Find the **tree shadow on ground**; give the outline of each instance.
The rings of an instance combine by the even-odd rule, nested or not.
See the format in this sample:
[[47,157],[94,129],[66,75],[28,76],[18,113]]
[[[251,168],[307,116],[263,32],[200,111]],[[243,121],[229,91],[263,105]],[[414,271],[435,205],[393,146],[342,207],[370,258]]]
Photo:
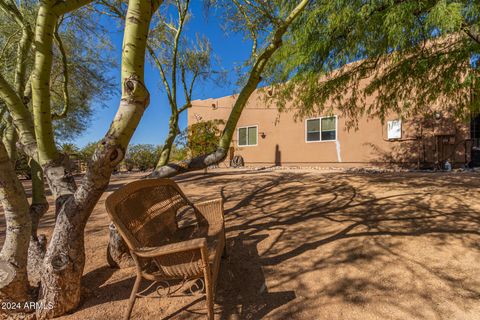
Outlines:
[[294,291],[269,292],[257,247],[258,243],[266,239],[267,235],[244,236],[242,234],[230,240],[229,251],[231,254],[228,260],[223,263],[217,288],[217,303],[221,309],[217,311],[221,315],[220,319],[230,319],[234,318],[245,319],[262,319],[265,315],[283,305],[295,299],[295,295]]
[[[439,319],[452,317],[445,308],[437,307],[438,301],[449,299],[451,303],[462,305],[478,301],[480,297],[480,284],[471,273],[462,272],[462,267],[467,270],[473,266],[445,266],[440,260],[428,266],[429,252],[410,257],[415,250],[422,250],[422,241],[428,241],[429,251],[438,250],[439,255],[435,260],[455,256],[455,252],[441,253],[442,248],[460,243],[463,250],[478,249],[480,215],[467,200],[464,187],[476,188],[479,184],[475,177],[435,176],[412,176],[406,179],[398,176],[370,175],[327,174],[321,178],[300,174],[283,174],[273,178],[261,179],[257,178],[249,184],[244,181],[241,190],[221,189],[224,199],[233,203],[227,210],[228,234],[240,234],[233,238],[269,234],[261,249],[259,264],[265,269],[272,270],[266,274],[274,278],[272,288],[298,287],[294,292],[319,292],[331,300],[341,299],[348,306],[376,304],[385,304],[402,316],[429,319],[434,314]],[[427,289],[404,289],[403,282],[405,277],[414,278],[418,287],[429,288],[438,282],[451,291],[430,293],[421,291]],[[295,310],[290,316],[313,309],[311,316],[319,310],[315,299],[306,299],[310,304],[295,303],[303,308],[282,311],[280,318]],[[399,281],[384,279],[382,273],[397,272],[385,261],[397,263],[396,267],[400,269]],[[345,270],[345,274],[329,279],[326,284],[319,284],[319,278],[328,274],[334,274],[337,268]],[[422,308],[417,309],[404,301],[395,301],[398,294],[416,300]],[[408,255],[401,255],[405,249],[402,242],[419,247],[407,250]],[[346,271],[366,266],[367,272]],[[380,313],[376,315],[389,318],[393,316]],[[426,272],[429,281],[421,282]],[[246,192],[246,184],[251,191]],[[372,191],[372,184],[377,188]],[[405,238],[420,238],[411,240]]]
[[[178,182],[193,201],[219,191],[225,202],[225,213],[229,258],[223,260],[217,287],[215,314],[217,319],[373,319],[451,319],[456,318],[475,319],[475,312],[480,310],[480,280],[475,276],[480,270],[477,262],[480,257],[480,215],[474,200],[478,198],[480,180],[476,174],[349,174],[335,173],[315,174],[292,172],[237,172],[226,174],[212,175],[207,179],[196,179],[195,174]],[[97,289],[98,297],[88,299],[81,308],[88,308],[102,303],[127,299],[134,281],[132,277],[122,280],[108,281]],[[205,316],[204,299],[197,298],[160,313],[169,319],[199,319]],[[85,276],[101,283],[111,275],[110,271],[100,268]],[[171,302],[166,299],[159,304],[164,307]]]

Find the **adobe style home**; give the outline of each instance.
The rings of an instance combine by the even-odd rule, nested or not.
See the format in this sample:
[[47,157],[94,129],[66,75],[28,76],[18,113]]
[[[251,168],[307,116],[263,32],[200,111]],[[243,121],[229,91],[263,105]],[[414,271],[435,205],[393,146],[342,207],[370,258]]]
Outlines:
[[[346,120],[340,113],[320,114],[304,119],[295,119],[294,112],[279,112],[276,107],[267,106],[261,92],[257,90],[250,99],[242,114],[236,129],[236,134],[232,142],[226,164],[235,156],[242,156],[246,166],[355,167],[399,167],[415,169],[443,169],[446,160],[456,167],[467,165],[480,165],[479,149],[480,133],[480,117],[474,117],[468,122],[455,121],[444,111],[432,111],[431,117],[421,120],[410,120],[391,115],[383,122],[379,119],[370,119],[366,117],[359,119],[358,129],[348,129]],[[192,101],[192,106],[188,111],[188,126],[200,121],[219,119],[227,120],[235,101],[235,96]]]

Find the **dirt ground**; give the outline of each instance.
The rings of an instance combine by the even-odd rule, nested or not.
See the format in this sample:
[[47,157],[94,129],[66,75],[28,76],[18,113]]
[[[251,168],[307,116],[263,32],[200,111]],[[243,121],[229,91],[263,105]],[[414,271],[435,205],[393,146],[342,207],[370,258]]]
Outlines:
[[[200,173],[190,174],[176,179],[189,197],[193,200],[224,197],[229,258],[223,260],[217,286],[215,311],[217,319],[402,319],[480,319],[480,173],[394,173],[368,174],[292,170],[268,171],[217,169],[206,175]],[[134,281],[134,269],[112,269],[107,266],[105,253],[108,240],[108,218],[104,208],[104,198],[125,183],[139,178],[139,174],[114,176],[108,191],[100,200],[86,227],[86,265],[83,283],[83,300],[77,311],[61,319],[121,319]],[[156,299],[152,293],[152,299],[138,299],[131,319],[204,319],[206,311],[202,295]],[[54,223],[51,212],[43,221],[41,232],[48,233]],[[0,216],[0,238],[4,237],[4,220]]]

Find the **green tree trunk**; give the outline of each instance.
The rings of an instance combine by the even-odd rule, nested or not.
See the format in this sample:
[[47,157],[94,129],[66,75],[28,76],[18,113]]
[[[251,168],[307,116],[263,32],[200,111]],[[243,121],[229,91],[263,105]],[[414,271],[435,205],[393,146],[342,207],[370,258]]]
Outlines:
[[0,141],[0,201],[3,207],[6,223],[6,235],[4,244],[0,253],[0,297],[2,301],[12,301],[19,302],[28,301],[27,253],[29,242],[31,226],[31,220],[29,214],[29,207],[26,195],[23,187],[17,177],[11,161],[4,146]]
[[157,162],[156,168],[160,168],[168,163],[170,158],[171,153],[174,142],[179,132],[178,125],[178,114],[172,114],[169,125],[169,131],[166,139],[161,151],[160,157],[158,163]]

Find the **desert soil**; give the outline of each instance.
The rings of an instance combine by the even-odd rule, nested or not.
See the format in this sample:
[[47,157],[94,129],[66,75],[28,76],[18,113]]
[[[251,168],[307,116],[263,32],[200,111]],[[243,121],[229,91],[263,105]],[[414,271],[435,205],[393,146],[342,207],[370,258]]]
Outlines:
[[[400,319],[480,319],[480,173],[392,173],[370,174],[292,170],[268,171],[216,169],[207,174],[197,173],[181,176],[176,179],[187,195],[194,201],[218,197],[224,197],[228,255],[222,262],[217,288],[215,309],[216,319]],[[104,208],[105,197],[126,183],[139,178],[141,174],[114,176],[109,188],[96,207],[86,227],[86,260],[82,302],[77,311],[61,319],[121,319],[134,281],[134,268],[114,269],[108,267],[105,254],[108,241],[108,218]],[[201,295],[157,299],[151,292],[150,298],[138,298],[131,319],[205,319],[205,303]],[[50,234],[54,220],[51,212],[43,219],[40,232]],[[0,215],[0,246],[5,233],[5,223]]]

